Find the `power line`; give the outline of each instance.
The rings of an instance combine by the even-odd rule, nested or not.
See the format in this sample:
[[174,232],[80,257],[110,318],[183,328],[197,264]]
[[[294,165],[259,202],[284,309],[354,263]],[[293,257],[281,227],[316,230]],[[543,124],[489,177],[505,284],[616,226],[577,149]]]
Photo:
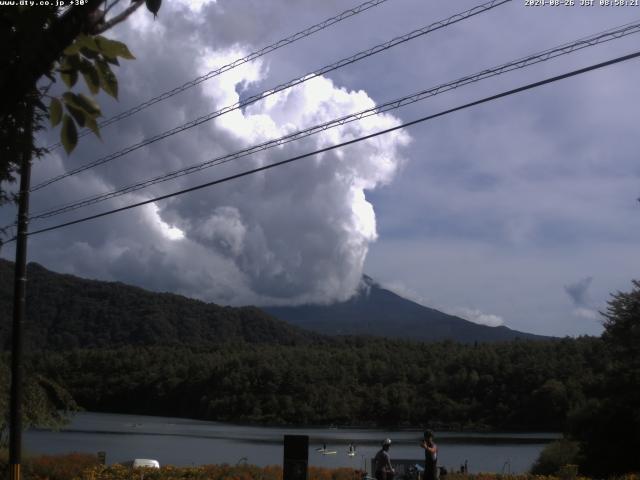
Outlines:
[[513,0],[492,0],[490,1],[427,26],[355,54],[303,76],[279,85],[272,89],[267,90],[214,112],[208,114],[113,153],[95,160],[84,165],[44,181],[32,187],[30,191],[33,192],[60,180],[116,159],[138,149],[199,125],[232,111],[242,108],[274,94],[305,82],[316,77],[371,56],[398,45],[469,18],[497,7]]
[[[188,193],[243,177],[300,160],[306,158],[366,140],[455,112],[512,95],[558,81],[639,57],[640,51],[569,72],[532,83],[453,108],[430,115],[364,136],[283,160],[278,162],[246,171],[220,179],[195,186],[175,192],[100,213],[31,232],[27,235],[34,235],[54,230],[95,219],[155,202]],[[8,241],[14,241],[15,237]]]
[[[103,121],[98,124],[99,128],[103,128],[135,114],[157,103],[172,97],[203,82],[274,51],[278,49],[314,34],[346,19],[356,15],[387,1],[388,0],[370,0],[314,25],[253,52],[246,56],[233,61],[185,83],[180,86],[164,92],[140,104]],[[62,146],[60,142],[47,146],[50,151]],[[88,128],[79,133],[78,137],[82,137],[92,132]]]
[[72,211],[173,179],[251,155],[255,153],[288,143],[371,116],[381,114],[481,80],[526,67],[612,40],[640,32],[640,21],[614,28],[565,44],[488,69],[409,95],[385,103],[380,105],[319,124],[254,146],[164,174],[123,187],[113,191],[95,195],[44,211],[33,214],[29,220],[35,220],[48,218]]

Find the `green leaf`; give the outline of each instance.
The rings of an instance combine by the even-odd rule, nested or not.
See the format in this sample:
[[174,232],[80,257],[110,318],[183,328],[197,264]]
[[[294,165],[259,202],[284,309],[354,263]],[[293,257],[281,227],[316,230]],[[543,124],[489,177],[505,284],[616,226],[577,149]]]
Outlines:
[[72,88],[75,84],[77,82],[78,74],[77,70],[69,68],[68,69],[62,70],[60,71],[62,80],[68,88]]
[[100,107],[95,100],[83,94],[76,94],[72,92],[65,92],[62,97],[67,108],[72,107],[83,112],[83,116],[96,117],[101,115]]
[[103,54],[103,58],[107,63],[118,66],[120,65],[118,60],[116,57],[110,58],[112,57],[104,56]]
[[98,58],[100,54],[98,53],[83,47],[83,48],[80,49],[80,53],[85,57],[92,60]]
[[94,52],[100,52],[100,48],[98,46],[94,37],[83,34],[81,34],[77,37],[76,42],[80,47],[82,49],[86,49],[90,50]]
[[113,97],[117,99],[118,91],[118,84],[117,79],[106,62],[100,61],[96,61],[96,65],[98,72],[100,80],[100,85],[105,92]]
[[99,92],[100,86],[100,80],[98,72],[91,62],[83,59],[81,66],[81,72],[86,83],[91,93],[95,95]]
[[70,67],[74,69],[79,70],[81,66],[81,59],[80,55],[76,53],[77,54],[67,55],[64,57],[63,64],[64,68],[66,68]]
[[78,94],[80,95],[76,95],[76,100],[79,105],[83,110],[89,114],[94,117],[101,115],[101,110],[99,105],[94,99],[83,94]]
[[77,99],[78,95],[72,92],[65,92],[62,96],[63,102],[67,105],[71,105],[77,108],[81,108],[79,103]]
[[86,118],[90,116],[84,111],[71,105],[67,104],[66,107],[67,111],[70,113],[76,124],[80,127],[84,127],[86,123]]
[[74,43],[63,50],[63,54],[67,55],[71,55],[76,54],[80,51],[81,46],[76,42],[74,42]]
[[63,52],[66,55],[74,55],[85,50],[96,52],[97,54],[100,50],[94,38],[90,36],[84,34],[80,34],[76,39],[73,44],[67,47]]
[[103,137],[101,137],[99,128],[96,121],[94,117],[88,117],[84,120],[86,120],[86,124],[85,126],[91,130],[101,141]]
[[62,104],[58,98],[52,98],[49,108],[49,113],[51,125],[52,127],[56,127],[60,122],[62,118]]
[[68,155],[73,151],[77,144],[78,139],[77,130],[74,122],[71,117],[66,113],[63,118],[62,124],[61,137],[61,141],[65,150]]
[[122,42],[117,41],[106,38],[102,36],[99,36],[94,39],[96,43],[99,48],[99,50],[104,56],[114,58],[119,57],[132,60],[136,58],[128,49],[127,45]]

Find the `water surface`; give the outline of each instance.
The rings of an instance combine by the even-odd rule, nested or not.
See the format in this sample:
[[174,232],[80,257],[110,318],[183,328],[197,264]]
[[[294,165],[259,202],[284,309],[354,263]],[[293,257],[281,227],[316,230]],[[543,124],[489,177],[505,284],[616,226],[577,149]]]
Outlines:
[[[84,412],[78,414],[61,431],[34,430],[26,432],[24,440],[26,450],[31,453],[107,452],[107,463],[117,463],[137,458],[155,458],[163,465],[196,465],[214,463],[233,463],[244,462],[262,466],[282,463],[283,455],[282,441],[285,434],[303,434],[310,436],[309,465],[331,467],[347,466],[370,470],[370,461],[385,438],[391,438],[393,442],[390,451],[393,459],[422,459],[424,454],[418,445],[422,435],[417,431],[393,431],[364,429],[267,427],[247,426],[178,418],[96,413]],[[509,433],[473,434],[465,433],[436,433],[436,441],[439,447],[439,464],[451,469],[457,469],[466,459],[470,472],[524,472],[529,469],[546,443],[560,436],[553,433],[542,434],[538,433],[513,434]],[[350,442],[357,446],[357,454],[354,458],[345,455]],[[315,450],[324,444],[337,454],[323,455]]]

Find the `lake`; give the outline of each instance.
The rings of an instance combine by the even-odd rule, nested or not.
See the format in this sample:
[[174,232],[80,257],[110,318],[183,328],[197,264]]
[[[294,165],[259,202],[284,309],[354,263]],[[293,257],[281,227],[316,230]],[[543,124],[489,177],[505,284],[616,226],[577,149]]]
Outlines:
[[[60,431],[32,430],[24,434],[24,448],[29,453],[106,452],[108,464],[139,458],[157,459],[161,465],[169,464],[182,466],[219,463],[233,464],[241,462],[262,466],[283,463],[283,434],[310,435],[309,465],[331,468],[346,466],[363,469],[365,464],[370,471],[370,460],[380,447],[380,443],[387,437],[393,439],[390,451],[392,459],[423,459],[423,450],[417,446],[423,434],[417,431],[395,431],[349,428],[300,428],[247,426],[178,418],[82,412],[75,415],[71,422]],[[436,442],[439,448],[439,465],[456,469],[467,460],[469,472],[502,472],[521,473],[530,468],[545,444],[559,437],[556,433],[526,433],[522,434],[502,433],[481,434],[436,432]],[[357,446],[357,455],[353,457],[346,456],[347,448],[351,442]],[[337,454],[323,455],[315,450],[324,444]]]

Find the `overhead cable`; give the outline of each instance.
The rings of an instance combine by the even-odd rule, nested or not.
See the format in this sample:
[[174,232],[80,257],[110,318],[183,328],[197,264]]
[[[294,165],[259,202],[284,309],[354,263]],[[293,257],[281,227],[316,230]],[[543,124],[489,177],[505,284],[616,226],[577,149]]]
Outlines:
[[95,160],[69,171],[46,180],[32,187],[30,191],[34,192],[60,180],[87,170],[121,157],[138,149],[202,124],[227,113],[240,109],[279,92],[303,83],[311,79],[348,65],[386,50],[398,45],[482,13],[513,0],[492,0],[485,3],[432,24],[355,54],[303,76],[239,101],[234,104],[195,119],[172,129],[156,135],[140,142]]
[[[29,236],[55,230],[113,214],[202,189],[277,167],[319,154],[337,149],[427,121],[478,105],[486,103],[561,80],[619,63],[640,57],[640,51],[636,52],[583,68],[535,82],[456,107],[436,113],[364,136],[310,152],[267,165],[249,170],[223,178],[125,206],[41,229],[28,233]],[[14,236],[9,242],[14,240]]]
[[148,179],[108,192],[88,197],[77,201],[36,213],[30,216],[30,220],[45,219],[126,194],[134,192],[150,186],[219,165],[310,136],[332,128],[344,125],[364,118],[393,110],[481,80],[533,65],[589,47],[640,32],[640,21],[607,30],[587,37],[514,60],[496,67],[491,68],[393,100],[380,105],[325,122],[281,137],[228,154]]
[[[112,124],[129,117],[159,102],[163,101],[214,77],[261,57],[278,49],[302,39],[308,37],[341,21],[356,15],[387,1],[388,0],[370,0],[361,4],[287,37],[279,40],[252,53],[208,72],[187,82],[180,86],[164,92],[138,105],[102,121],[97,125],[101,129]],[[77,137],[82,137],[92,132],[88,128],[79,133]],[[59,142],[46,147],[51,151],[61,146]]]

